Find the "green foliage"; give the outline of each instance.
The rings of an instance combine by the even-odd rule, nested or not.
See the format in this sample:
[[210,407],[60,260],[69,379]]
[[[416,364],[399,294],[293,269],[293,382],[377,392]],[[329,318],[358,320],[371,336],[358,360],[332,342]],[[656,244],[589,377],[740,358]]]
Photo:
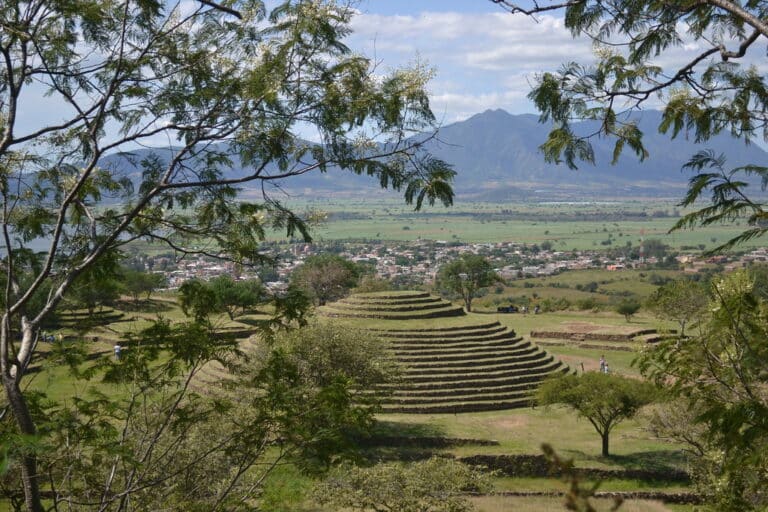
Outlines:
[[[119,361],[108,355],[92,363],[86,351],[69,359],[76,378],[102,382],[88,393],[59,404],[31,394],[33,416],[39,427],[39,435],[23,443],[9,414],[0,419],[0,440],[10,448],[10,471],[0,477],[0,484],[10,495],[19,493],[18,453],[34,451],[46,476],[57,507],[77,501],[80,510],[116,510],[130,501],[131,510],[251,510],[270,472],[289,460],[297,468],[316,473],[324,471],[332,464],[357,455],[359,437],[368,435],[376,408],[375,398],[360,392],[361,386],[385,382],[393,375],[381,344],[357,331],[317,325],[300,332],[282,332],[252,360],[242,359],[235,342],[212,329],[206,321],[174,324],[164,319],[122,341],[123,351]],[[201,396],[193,391],[202,368],[216,361],[234,371],[230,384]],[[267,501],[274,511],[279,509],[274,481]]]
[[[661,2],[644,2],[633,0],[567,2],[555,5],[519,3],[513,0],[493,0],[511,11],[532,14],[564,9],[565,25],[574,36],[584,35],[595,41],[595,62],[590,66],[573,62],[566,63],[557,71],[540,74],[529,97],[540,112],[542,121],[551,121],[554,127],[541,147],[548,161],[563,162],[576,169],[578,161],[595,162],[591,139],[596,136],[614,139],[613,163],[617,162],[624,148],[629,147],[642,161],[647,155],[637,121],[628,114],[652,100],[664,104],[659,131],[675,137],[682,135],[702,144],[723,131],[748,142],[768,138],[762,114],[768,107],[768,83],[764,74],[756,68],[743,62],[750,49],[764,44],[768,35],[764,1],[736,3],[707,0],[691,5],[685,1]],[[759,177],[765,187],[766,167],[751,164],[728,172],[723,171],[724,159],[706,151],[693,156],[687,167],[699,171],[690,181],[688,194],[682,204],[690,205],[707,190],[712,192],[712,204],[685,216],[674,229],[745,218],[750,227],[714,250],[721,250],[763,234],[765,215],[762,203],[752,201],[744,194],[745,182],[735,175]],[[684,45],[694,45],[696,49],[680,67],[664,68],[657,63]],[[595,128],[588,133],[575,133],[571,123],[579,120],[593,120]],[[711,167],[714,172],[699,172],[705,167]]]
[[263,490],[259,498],[259,510],[263,512],[295,512],[302,509],[301,505],[312,488],[312,480],[305,475],[301,474],[294,465],[284,465],[279,467],[269,475],[264,484]]
[[631,318],[641,307],[640,303],[633,299],[624,299],[617,304],[616,308],[616,312],[624,316],[627,322],[629,322]]
[[359,293],[366,293],[392,290],[392,285],[390,281],[385,279],[379,279],[366,275],[361,278],[359,285],[356,287],[355,291]]
[[466,512],[474,509],[465,494],[469,491],[481,492],[489,488],[488,477],[481,472],[451,459],[433,457],[427,460],[407,464],[383,463],[367,468],[347,466],[335,471],[323,482],[316,487],[315,498],[319,503],[332,506],[336,509],[369,510],[380,512],[390,511],[413,512]]
[[180,306],[185,314],[193,317],[198,321],[208,319],[212,313],[226,312],[232,321],[236,316],[238,312],[243,315],[248,309],[265,302],[269,299],[266,290],[260,282],[255,280],[235,281],[228,275],[221,275],[207,282],[196,279],[189,280],[182,284],[179,289]]
[[398,367],[389,356],[386,343],[368,331],[335,324],[314,322],[301,329],[285,331],[274,340],[270,347],[283,350],[299,369],[305,381],[319,387],[328,386],[338,377],[343,376],[351,380],[358,389],[368,391],[378,385],[391,381],[398,374]]
[[685,167],[698,173],[689,179],[689,189],[680,206],[692,206],[698,203],[705,193],[710,192],[709,205],[686,214],[677,221],[671,230],[676,230],[701,226],[706,226],[725,222],[733,223],[745,218],[748,229],[712,249],[709,253],[724,251],[744,242],[760,237],[766,233],[768,216],[763,203],[753,200],[747,196],[745,190],[749,185],[744,179],[751,176],[759,178],[764,190],[768,181],[768,168],[755,165],[749,165],[728,170],[725,169],[726,160],[725,155],[716,156],[713,151],[702,151],[693,156]]
[[203,281],[198,279],[193,279],[185,282],[179,287],[179,303],[184,314],[193,318],[198,322],[207,321],[211,315],[219,310],[219,305],[214,290]]
[[482,295],[484,289],[502,280],[485,257],[469,253],[465,253],[455,260],[441,267],[436,278],[436,285],[441,291],[455,294],[461,297],[467,311],[471,311],[472,300]]
[[322,254],[307,257],[302,265],[295,269],[291,277],[291,285],[303,291],[313,300],[316,305],[323,305],[327,302],[336,300],[344,296],[357,284],[361,274],[361,269],[354,263],[339,256],[331,254]]
[[111,252],[103,256],[97,264],[90,267],[75,279],[67,296],[67,306],[71,309],[87,309],[89,316],[93,316],[95,308],[111,305],[120,297],[120,280],[119,253]]
[[218,306],[227,313],[230,319],[234,319],[238,311],[243,315],[249,309],[267,301],[267,291],[260,281],[256,280],[249,280],[235,281],[228,275],[222,275],[210,280],[209,285],[214,292]]
[[668,282],[659,288],[646,302],[646,306],[658,317],[675,321],[680,325],[680,336],[685,336],[685,327],[688,322],[697,318],[709,301],[706,289],[698,283],[689,279],[681,279]]
[[146,294],[146,299],[149,299],[152,293],[159,288],[166,285],[166,279],[164,275],[160,273],[151,273],[123,267],[120,271],[120,276],[119,281],[121,291],[130,295],[135,303],[138,303],[141,296]]
[[591,423],[602,439],[602,456],[609,457],[609,436],[613,428],[623,420],[633,417],[641,407],[654,402],[656,395],[655,389],[651,384],[616,375],[593,372],[588,372],[581,375],[568,375],[552,378],[544,382],[537,392],[537,399],[542,405],[563,404]]
[[768,357],[768,302],[755,285],[755,281],[748,271],[739,271],[712,281],[710,304],[701,313],[700,327],[692,337],[668,341],[644,355],[639,367],[645,374],[668,386],[674,394],[690,402],[689,408],[697,413],[693,422],[704,427],[704,435],[698,438],[702,448],[702,467],[709,468],[700,481],[717,510],[762,510],[767,505],[764,490],[768,484],[766,477],[768,465],[768,398],[765,391],[768,380],[764,364]]
[[[405,201],[418,209],[425,203],[451,204],[453,170],[446,163],[430,157],[411,136],[435,125],[425,88],[431,72],[419,66],[374,74],[376,63],[353,53],[343,44],[354,10],[334,2],[300,0],[277,3],[269,13],[261,0],[244,0],[165,3],[155,0],[132,2],[13,0],[0,3],[0,56],[0,199],[3,209],[5,293],[0,348],[3,383],[15,418],[26,436],[37,434],[20,384],[35,352],[35,333],[67,295],[91,309],[114,293],[93,297],[93,292],[109,283],[99,269],[107,271],[120,248],[134,240],[162,243],[180,255],[208,255],[257,264],[270,259],[259,251],[268,231],[282,230],[287,236],[310,240],[311,217],[297,214],[270,195],[268,183],[332,168],[370,177],[383,187],[402,191]],[[42,510],[35,455],[26,454],[21,465],[26,509]],[[190,287],[186,307],[198,321],[206,318],[214,301]],[[46,240],[46,253],[33,265],[28,262],[29,244],[36,239]],[[59,108],[26,117],[41,93]],[[249,183],[263,194],[238,201],[239,187]],[[288,312],[298,295],[277,299],[279,311]],[[167,146],[142,153],[134,149],[164,139]],[[321,144],[300,139],[298,131],[313,130]]]

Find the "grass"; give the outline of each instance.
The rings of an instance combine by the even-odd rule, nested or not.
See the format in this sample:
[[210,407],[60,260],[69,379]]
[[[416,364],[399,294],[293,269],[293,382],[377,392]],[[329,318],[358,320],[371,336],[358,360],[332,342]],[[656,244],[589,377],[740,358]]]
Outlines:
[[[701,227],[695,230],[667,233],[678,217],[654,217],[653,212],[661,210],[673,215],[675,201],[629,200],[599,203],[516,203],[512,204],[457,202],[449,209],[429,208],[416,212],[396,199],[366,200],[325,199],[314,201],[295,201],[290,206],[298,211],[313,210],[331,213],[329,220],[314,230],[314,240],[387,240],[398,241],[437,240],[471,242],[491,242],[512,241],[529,244],[539,244],[549,240],[555,250],[595,250],[624,246],[628,242],[635,246],[645,239],[657,239],[674,248],[702,245],[710,249],[741,232],[742,227],[734,223]],[[623,220],[622,212],[646,213],[646,219]],[[758,240],[744,244],[745,249],[762,245]],[[276,241],[285,237],[283,232],[276,232],[272,235]],[[333,216],[334,213],[354,214]]]
[[[657,480],[653,481],[630,479],[605,479],[599,481],[586,479],[580,482],[584,488],[590,488],[597,484],[599,491],[610,492],[652,491],[657,490],[668,492],[685,492],[690,491],[690,487],[674,483]],[[566,486],[562,481],[555,478],[514,478],[503,477],[494,479],[494,492],[513,491],[536,492],[562,492],[566,490]]]
[[[600,457],[600,439],[589,422],[576,418],[573,412],[561,407],[538,408],[466,414],[431,414],[423,415],[389,414],[379,416],[382,430],[399,435],[497,440],[497,446],[464,445],[430,451],[458,456],[520,454],[540,454],[540,445],[545,442],[553,445],[561,455],[575,460],[577,466],[610,469],[685,469],[685,462],[678,447],[654,439],[643,429],[641,420],[626,421],[617,427],[611,438],[612,457]],[[483,313],[472,313],[465,316],[397,322],[397,329],[421,329],[455,327],[491,323],[497,320],[525,336],[533,329],[553,329],[578,321],[593,322],[607,330],[627,328],[624,318],[610,312],[584,312],[568,311],[535,315]],[[111,354],[113,335],[117,340],[122,333],[145,326],[157,309],[162,309],[163,316],[177,320],[184,318],[177,306],[166,297],[137,309],[126,307],[122,321],[96,326],[100,339],[86,344],[88,351]],[[634,376],[639,375],[631,364],[636,355],[631,352],[614,352],[564,345],[542,347],[548,352],[560,358],[573,368],[579,368],[583,361],[586,370],[597,368],[599,356],[605,354],[613,371]],[[32,379],[31,388],[46,391],[52,399],[61,400],[86,393],[90,384],[74,381],[61,366],[43,358],[40,371]],[[473,500],[481,511],[492,512],[507,510],[539,511],[560,510],[562,499],[546,497],[520,498],[489,496]],[[495,480],[496,490],[544,491],[561,491],[565,487],[558,479],[536,478],[499,478]],[[648,482],[632,480],[609,480],[602,483],[603,490],[686,490],[685,486],[667,482]],[[630,501],[620,510],[643,512],[693,509],[643,501]],[[422,450],[411,448],[372,448],[371,457],[406,457]],[[343,319],[346,325],[370,328],[391,328],[392,321],[373,319]],[[304,492],[306,485],[284,486],[276,480],[271,490],[277,502],[284,496]],[[224,316],[217,320],[222,326],[244,328],[263,315],[249,315],[232,322]],[[628,325],[634,328],[654,328],[659,324],[655,319],[640,315]],[[66,334],[75,334],[74,324],[61,329]],[[600,504],[607,510],[609,501],[599,500]],[[576,276],[580,279],[594,279],[593,275]],[[50,347],[42,346],[43,355]],[[324,319],[335,322],[341,319]]]
[[467,456],[479,454],[499,455],[504,454],[540,454],[541,443],[550,443],[562,455],[574,459],[578,466],[611,469],[654,467],[684,469],[684,464],[677,446],[657,440],[644,430],[640,420],[629,420],[617,426],[611,437],[612,457],[600,458],[600,439],[589,421],[577,418],[573,412],[562,407],[531,408],[468,414],[403,415],[391,414],[381,416],[391,429],[398,430],[401,424],[404,431],[425,431],[452,438],[467,438],[499,441],[497,446],[479,446],[473,445],[453,447],[447,451],[458,456]]

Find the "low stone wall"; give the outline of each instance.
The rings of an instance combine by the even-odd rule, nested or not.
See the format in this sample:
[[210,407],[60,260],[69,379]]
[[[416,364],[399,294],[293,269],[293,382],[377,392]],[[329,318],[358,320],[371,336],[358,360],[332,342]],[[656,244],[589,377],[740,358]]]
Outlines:
[[577,332],[565,331],[531,331],[529,335],[533,338],[539,338],[562,339],[578,341],[590,340],[599,341],[632,341],[635,337],[658,333],[656,329],[642,329],[628,334],[608,333]]
[[537,344],[541,346],[568,346],[572,347],[574,346],[585,349],[593,349],[611,351],[620,351],[633,352],[636,350],[634,347],[617,345],[604,345],[588,343],[577,343],[577,344],[549,341],[537,341]]

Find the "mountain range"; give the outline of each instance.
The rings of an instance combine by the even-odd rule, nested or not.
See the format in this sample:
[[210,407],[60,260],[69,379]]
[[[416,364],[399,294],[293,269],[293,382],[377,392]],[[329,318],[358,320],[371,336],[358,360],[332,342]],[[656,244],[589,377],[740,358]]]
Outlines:
[[[454,166],[457,173],[454,186],[458,198],[468,200],[503,201],[522,199],[567,199],[637,197],[646,196],[679,198],[686,186],[689,174],[681,171],[684,164],[698,151],[709,149],[727,155],[729,168],[747,164],[768,165],[768,154],[755,144],[746,145],[744,141],[723,133],[704,144],[697,144],[683,133],[674,139],[657,131],[662,113],[650,110],[635,115],[639,126],[644,133],[643,142],[651,155],[642,162],[627,149],[615,165],[611,165],[613,145],[611,140],[597,139],[592,141],[595,152],[595,165],[581,164],[579,170],[570,170],[566,166],[546,163],[539,147],[546,139],[550,126],[539,122],[537,116],[531,114],[513,115],[497,108],[477,114],[465,120],[441,127],[436,137],[427,143],[428,152]],[[293,197],[359,196],[361,191],[382,193],[373,180],[335,169],[323,174],[314,172],[291,178],[278,185]],[[114,168],[130,168],[123,156],[111,155],[102,163]],[[573,126],[577,132],[587,133],[592,127],[587,122]],[[146,150],[140,150],[134,153],[135,160],[140,160]],[[230,175],[242,175],[242,169],[233,168]],[[168,150],[160,150],[160,156],[167,155]]]

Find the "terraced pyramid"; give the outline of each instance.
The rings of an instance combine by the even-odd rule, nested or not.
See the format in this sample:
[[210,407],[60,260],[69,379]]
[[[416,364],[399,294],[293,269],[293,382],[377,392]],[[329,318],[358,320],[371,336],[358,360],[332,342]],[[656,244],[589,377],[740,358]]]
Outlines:
[[[390,344],[393,355],[404,369],[400,381],[389,386],[390,395],[383,402],[384,412],[413,413],[452,413],[497,410],[528,406],[533,392],[540,382],[553,373],[567,371],[567,367],[532,343],[523,339],[498,322],[477,322],[460,308],[423,292],[383,292],[356,295],[322,308],[320,314],[336,317],[394,320],[390,329],[385,322],[376,322],[376,328],[368,328]],[[454,316],[466,316],[460,319],[444,318]]]
[[432,296],[425,292],[412,291],[402,292],[391,292],[384,292],[361,294],[356,294],[321,308],[321,314],[333,317],[389,319],[394,320],[405,320],[461,316],[465,315],[463,308],[437,297]]

